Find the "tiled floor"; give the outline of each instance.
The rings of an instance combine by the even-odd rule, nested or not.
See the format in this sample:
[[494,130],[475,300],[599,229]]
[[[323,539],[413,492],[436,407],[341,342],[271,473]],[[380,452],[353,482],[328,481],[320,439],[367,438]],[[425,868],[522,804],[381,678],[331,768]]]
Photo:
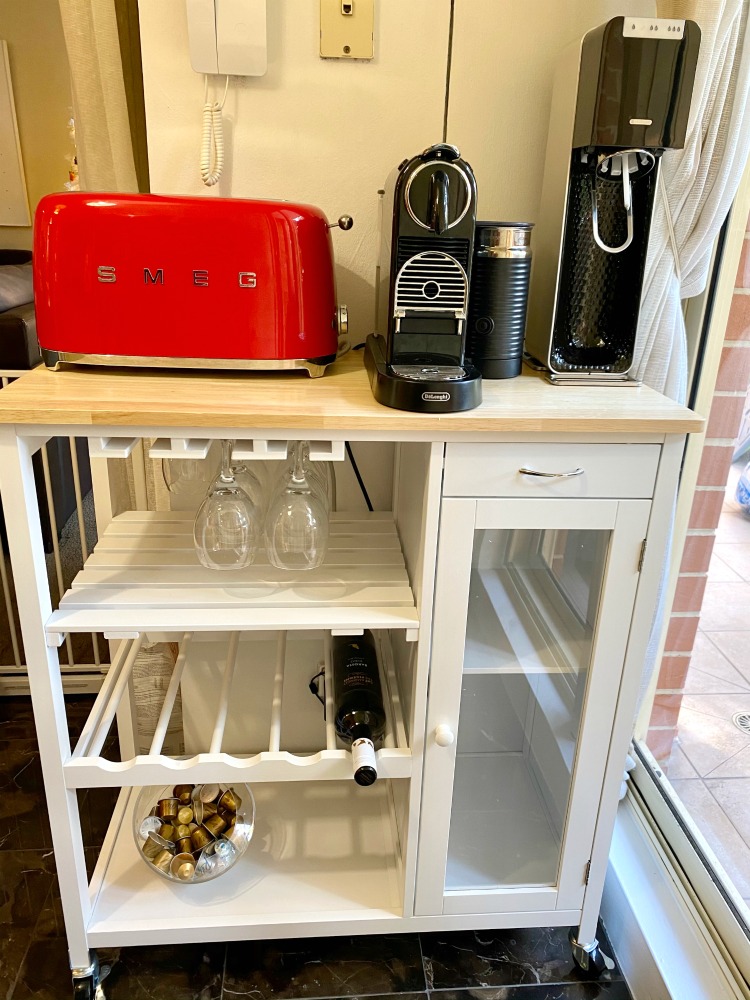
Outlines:
[[666,769],[673,786],[745,901],[750,903],[750,732],[741,732],[731,721],[736,712],[750,712],[750,519],[741,512],[733,499],[740,467],[734,465],[717,533],[695,647],[692,656],[678,722],[678,736]]
[[[117,955],[99,954],[102,962],[113,961],[112,971],[103,984],[107,1000],[227,1000],[248,996],[256,1000],[320,1000],[324,998],[397,997],[402,1000],[471,1000],[630,1000],[630,994],[617,969],[597,982],[584,981],[571,959],[566,929],[523,930],[390,935],[121,949]],[[25,699],[0,699],[0,999],[8,1000],[61,1000],[73,996],[41,774],[29,702]],[[112,790],[84,792],[80,801],[87,859],[92,869],[115,801]],[[68,702],[71,733],[79,731],[92,700],[76,699]]]

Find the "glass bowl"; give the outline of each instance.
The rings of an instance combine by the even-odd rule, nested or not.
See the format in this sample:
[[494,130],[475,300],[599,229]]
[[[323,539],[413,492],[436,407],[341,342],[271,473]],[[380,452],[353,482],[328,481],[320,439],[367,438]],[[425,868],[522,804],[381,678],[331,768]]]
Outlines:
[[147,786],[140,790],[133,813],[133,834],[140,857],[150,869],[169,881],[184,884],[204,883],[218,877],[231,868],[244,853],[253,836],[255,817],[255,802],[250,785],[221,783],[196,785],[186,783],[167,786]]

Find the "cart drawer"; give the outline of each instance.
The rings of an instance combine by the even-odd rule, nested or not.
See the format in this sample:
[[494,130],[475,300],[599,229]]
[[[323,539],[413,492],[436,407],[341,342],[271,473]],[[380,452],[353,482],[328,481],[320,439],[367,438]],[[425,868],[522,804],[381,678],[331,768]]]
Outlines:
[[[530,443],[456,443],[447,445],[443,489],[444,496],[542,497],[647,498],[652,496],[661,449],[659,444],[605,444],[547,443],[534,442]],[[558,476],[538,476],[521,473],[522,468]]]

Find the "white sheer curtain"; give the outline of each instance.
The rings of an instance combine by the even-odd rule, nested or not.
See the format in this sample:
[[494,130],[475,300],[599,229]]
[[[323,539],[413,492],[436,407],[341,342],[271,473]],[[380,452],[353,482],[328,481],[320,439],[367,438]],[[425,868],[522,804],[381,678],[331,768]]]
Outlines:
[[76,140],[81,190],[115,192],[138,192],[122,67],[114,0],[59,0],[72,80]]
[[749,0],[657,0],[657,13],[660,17],[692,19],[701,27],[702,37],[685,149],[664,152],[646,268],[633,374],[664,394],[684,403],[687,390],[687,347],[681,300],[697,295],[705,288],[714,240],[731,207],[750,149],[750,117],[747,109],[750,92],[750,45],[745,43]]

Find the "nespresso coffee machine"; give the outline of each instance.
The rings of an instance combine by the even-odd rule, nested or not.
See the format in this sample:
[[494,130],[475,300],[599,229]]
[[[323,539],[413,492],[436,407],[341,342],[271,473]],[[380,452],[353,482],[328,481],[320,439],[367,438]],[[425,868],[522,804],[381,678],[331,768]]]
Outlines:
[[465,357],[466,326],[476,215],[476,184],[472,169],[453,145],[439,144],[404,162],[388,178],[383,203],[383,222],[376,330],[366,341],[365,360],[375,398],[385,405],[407,410],[442,413],[470,409],[481,403],[481,374]]
[[684,146],[701,32],[693,21],[627,17],[617,17],[587,33],[580,42],[565,52],[555,79],[540,213],[535,232],[535,259],[532,272],[525,350],[529,361],[547,369],[551,382],[634,384],[627,378],[633,359],[643,277],[660,160],[665,149]]

